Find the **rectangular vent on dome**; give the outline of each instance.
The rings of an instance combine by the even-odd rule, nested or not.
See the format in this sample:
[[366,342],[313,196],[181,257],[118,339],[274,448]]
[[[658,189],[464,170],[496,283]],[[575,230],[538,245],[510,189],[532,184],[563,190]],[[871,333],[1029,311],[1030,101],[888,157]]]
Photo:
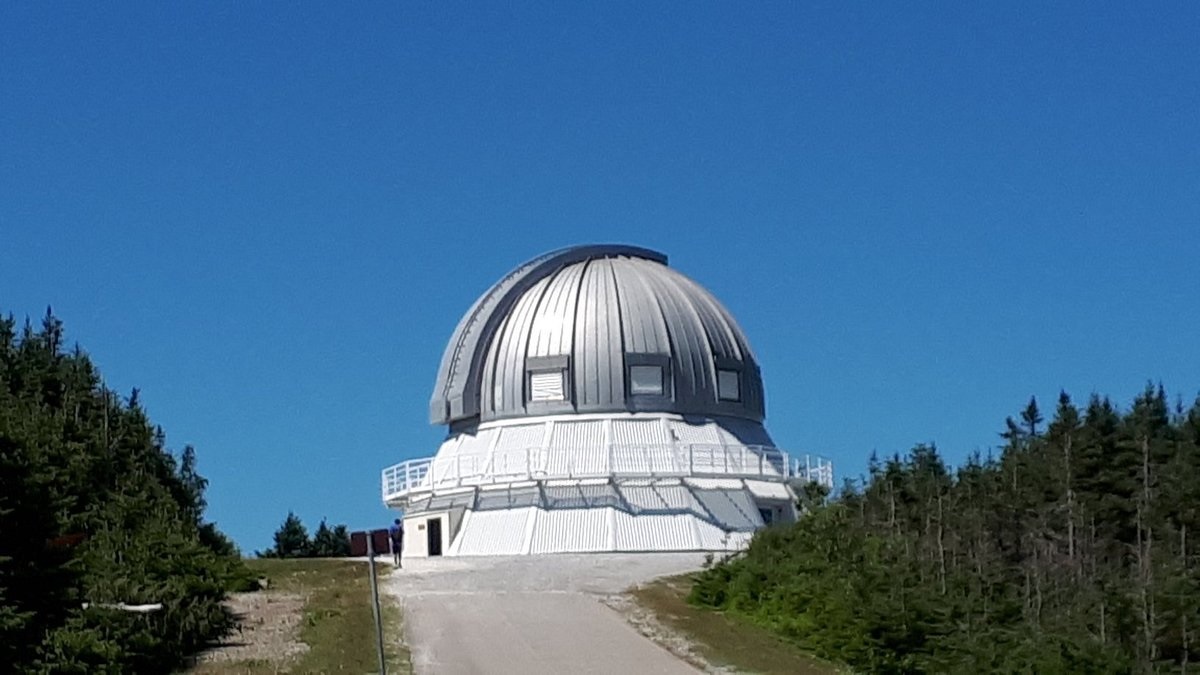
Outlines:
[[530,401],[565,401],[565,371],[560,370],[545,372],[530,372]]

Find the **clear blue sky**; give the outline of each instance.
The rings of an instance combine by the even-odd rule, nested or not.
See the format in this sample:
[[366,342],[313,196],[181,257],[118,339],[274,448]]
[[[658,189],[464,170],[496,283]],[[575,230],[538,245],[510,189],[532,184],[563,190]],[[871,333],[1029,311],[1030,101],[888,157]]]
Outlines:
[[37,317],[51,304],[116,389],[142,388],[144,403],[175,449],[194,443],[210,485],[210,515],[246,549],[263,548],[289,508],[314,527],[321,516],[359,528],[385,524],[377,477],[384,465],[433,453],[444,431],[427,425],[427,404],[441,352],[462,312],[500,275],[534,254],[577,242],[626,242],[656,248],[722,299],[746,329],[762,363],[768,393],[768,425],[780,446],[830,454],[842,475],[862,472],[868,455],[935,441],[952,462],[995,445],[1002,421],[1035,394],[1049,406],[1058,391],[1110,393],[1124,404],[1151,378],[1191,401],[1200,385],[1200,5],[1180,3],[947,3],[884,8],[842,3],[540,3],[446,3],[10,4],[0,5],[0,311]]

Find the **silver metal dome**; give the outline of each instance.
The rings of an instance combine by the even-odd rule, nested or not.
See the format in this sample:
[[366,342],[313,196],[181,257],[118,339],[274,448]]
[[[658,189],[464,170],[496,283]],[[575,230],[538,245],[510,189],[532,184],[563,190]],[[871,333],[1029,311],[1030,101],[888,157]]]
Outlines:
[[461,320],[443,355],[431,404],[431,422],[460,428],[497,419],[570,413],[617,412],[657,412],[764,420],[764,397],[760,371],[745,336],[726,309],[702,286],[668,267],[664,254],[631,246],[599,245],[567,248],[534,258],[509,273],[479,298]]

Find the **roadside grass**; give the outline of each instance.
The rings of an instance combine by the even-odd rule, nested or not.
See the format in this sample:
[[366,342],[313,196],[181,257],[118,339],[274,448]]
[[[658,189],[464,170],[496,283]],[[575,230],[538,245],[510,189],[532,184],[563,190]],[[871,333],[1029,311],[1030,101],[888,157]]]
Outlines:
[[737,617],[691,605],[686,599],[692,585],[692,575],[661,578],[630,592],[641,606],[651,611],[661,623],[687,637],[697,652],[711,665],[733,669],[738,672],[759,673],[766,675],[836,675],[845,671],[807,653],[795,645]]
[[[305,598],[301,616],[299,639],[310,648],[297,658],[283,663],[276,663],[260,659],[230,663],[202,663],[189,672],[193,675],[216,675],[282,673],[378,673],[374,626],[367,569],[364,562],[332,559],[258,559],[246,561],[253,574],[269,579],[268,589],[260,593],[296,594]],[[397,605],[381,592],[381,605],[384,621],[385,652],[389,673],[411,674],[409,654],[400,644],[401,616]],[[376,563],[376,568],[381,580],[392,570],[389,565]]]

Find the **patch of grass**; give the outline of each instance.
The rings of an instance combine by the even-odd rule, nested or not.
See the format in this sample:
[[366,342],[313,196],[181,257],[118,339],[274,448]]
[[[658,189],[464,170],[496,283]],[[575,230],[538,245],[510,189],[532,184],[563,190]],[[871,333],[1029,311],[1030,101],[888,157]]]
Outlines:
[[631,592],[639,604],[653,612],[659,621],[690,639],[699,653],[712,665],[729,667],[741,672],[761,673],[765,675],[835,675],[844,671],[805,652],[795,645],[787,642],[761,628],[726,614],[693,606],[685,600],[693,582],[690,574],[658,580]]
[[[306,598],[300,623],[300,640],[309,646],[309,650],[281,671],[277,664],[249,661],[232,664],[206,664],[193,673],[211,675],[277,673],[336,673],[378,673],[374,626],[369,587],[368,570],[364,562],[327,559],[305,559],[285,560],[263,559],[246,561],[254,575],[268,579],[269,585],[265,593],[285,593],[298,594]],[[410,673],[409,655],[399,644],[401,625],[399,607],[381,592],[381,607],[384,613],[385,649],[389,673]],[[381,580],[391,571],[391,566],[375,564]]]

